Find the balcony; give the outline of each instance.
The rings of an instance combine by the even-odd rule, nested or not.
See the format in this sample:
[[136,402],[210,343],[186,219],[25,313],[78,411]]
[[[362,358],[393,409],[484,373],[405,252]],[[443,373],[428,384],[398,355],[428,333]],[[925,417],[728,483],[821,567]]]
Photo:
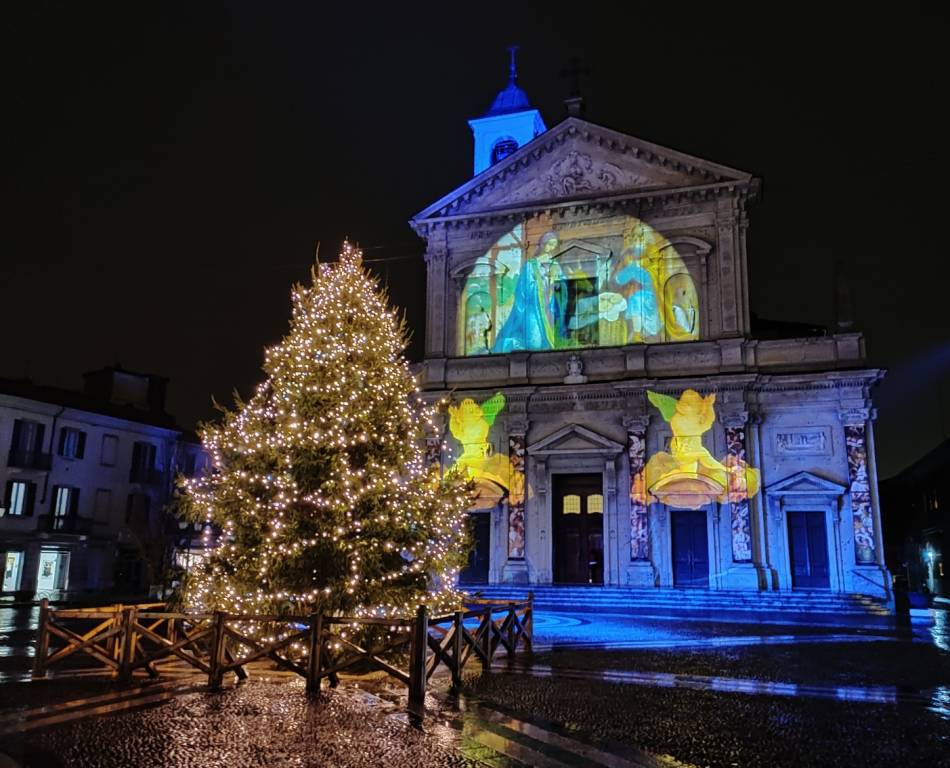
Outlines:
[[47,470],[51,469],[51,454],[34,451],[26,451],[13,449],[9,452],[7,466],[24,469]]
[[146,467],[133,465],[130,471],[129,482],[150,485],[161,485],[163,481],[163,472],[152,467]]
[[87,535],[92,532],[93,522],[92,518],[86,518],[70,515],[57,517],[53,515],[42,515],[38,517],[38,530],[62,534]]

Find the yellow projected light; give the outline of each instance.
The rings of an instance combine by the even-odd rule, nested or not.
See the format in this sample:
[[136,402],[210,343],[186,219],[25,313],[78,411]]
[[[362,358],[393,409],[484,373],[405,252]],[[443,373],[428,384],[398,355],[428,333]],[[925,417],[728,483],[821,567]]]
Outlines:
[[507,490],[510,500],[523,499],[524,487],[523,473],[513,471],[508,455],[494,453],[488,438],[490,430],[499,412],[505,407],[505,396],[501,393],[497,393],[479,406],[472,398],[465,398],[458,406],[449,405],[449,430],[462,447],[462,453],[454,463],[453,468],[464,471],[467,476],[476,480],[479,500],[489,500],[494,504]]
[[648,398],[671,426],[673,434],[670,445],[670,452],[660,451],[652,456],[643,470],[643,485],[653,498],[672,507],[699,509],[714,500],[736,502],[756,495],[760,485],[759,470],[749,467],[743,459],[730,455],[720,462],[702,445],[702,435],[710,429],[715,420],[715,393],[704,397],[691,389],[686,389],[678,399],[648,390]]

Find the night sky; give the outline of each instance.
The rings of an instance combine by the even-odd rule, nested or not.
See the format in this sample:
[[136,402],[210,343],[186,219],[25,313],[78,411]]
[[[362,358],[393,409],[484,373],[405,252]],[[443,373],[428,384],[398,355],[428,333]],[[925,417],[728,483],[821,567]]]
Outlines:
[[785,9],[779,15],[769,3],[724,15],[725,4],[587,3],[559,13],[555,4],[479,6],[344,3],[126,4],[19,2],[0,5],[4,149],[2,225],[0,239],[3,321],[0,375],[78,389],[82,372],[113,363],[171,377],[168,408],[185,426],[212,416],[211,396],[229,404],[232,388],[246,393],[261,376],[262,351],[287,329],[290,284],[307,278],[317,240],[329,257],[347,235],[359,242],[416,330],[415,357],[423,334],[424,248],[405,223],[415,213],[471,177],[471,134],[465,120],[483,113],[506,80],[506,45],[520,43],[520,82],[551,127],[562,119],[570,83],[559,75],[574,55],[591,71],[582,84],[589,120],[763,177],[763,199],[750,210],[752,308],[762,317],[833,325],[835,262],[841,261],[850,279],[857,327],[866,333],[871,363],[890,369],[876,396],[880,476],[894,473],[950,435],[950,294],[945,283],[947,143],[943,26],[905,2],[880,17]]

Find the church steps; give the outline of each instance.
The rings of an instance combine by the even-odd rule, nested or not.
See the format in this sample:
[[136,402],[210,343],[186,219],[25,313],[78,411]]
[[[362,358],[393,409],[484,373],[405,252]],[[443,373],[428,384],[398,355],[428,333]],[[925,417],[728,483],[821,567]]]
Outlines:
[[[674,614],[724,612],[805,614],[827,614],[847,616],[883,617],[892,615],[883,602],[867,596],[840,594],[813,591],[788,593],[697,590],[666,588],[651,589],[611,587],[534,586],[535,606],[542,610],[636,612],[660,611]],[[479,592],[485,598],[520,601],[526,598],[529,587],[502,585],[466,585],[465,589],[470,593]]]

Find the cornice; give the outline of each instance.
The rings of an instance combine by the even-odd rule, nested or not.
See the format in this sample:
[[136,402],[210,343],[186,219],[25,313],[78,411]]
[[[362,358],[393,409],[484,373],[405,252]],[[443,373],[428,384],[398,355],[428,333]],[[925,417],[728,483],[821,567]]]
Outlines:
[[421,219],[414,219],[409,223],[419,236],[440,228],[453,229],[513,220],[529,215],[539,215],[559,213],[582,214],[637,205],[649,206],[659,202],[671,201],[679,203],[713,200],[732,195],[748,199],[753,197],[750,182],[727,181],[694,186],[658,188],[567,199],[540,201],[518,206],[503,206],[466,213],[438,215]]
[[875,368],[844,371],[810,372],[783,374],[714,374],[668,378],[641,378],[618,381],[597,381],[578,385],[540,384],[529,387],[498,384],[492,386],[451,390],[426,390],[430,398],[451,394],[457,397],[479,396],[487,392],[501,391],[509,402],[610,401],[622,402],[625,398],[649,389],[665,394],[677,394],[688,388],[707,393],[731,392],[764,393],[783,392],[853,390],[873,386],[883,378],[884,371]]

